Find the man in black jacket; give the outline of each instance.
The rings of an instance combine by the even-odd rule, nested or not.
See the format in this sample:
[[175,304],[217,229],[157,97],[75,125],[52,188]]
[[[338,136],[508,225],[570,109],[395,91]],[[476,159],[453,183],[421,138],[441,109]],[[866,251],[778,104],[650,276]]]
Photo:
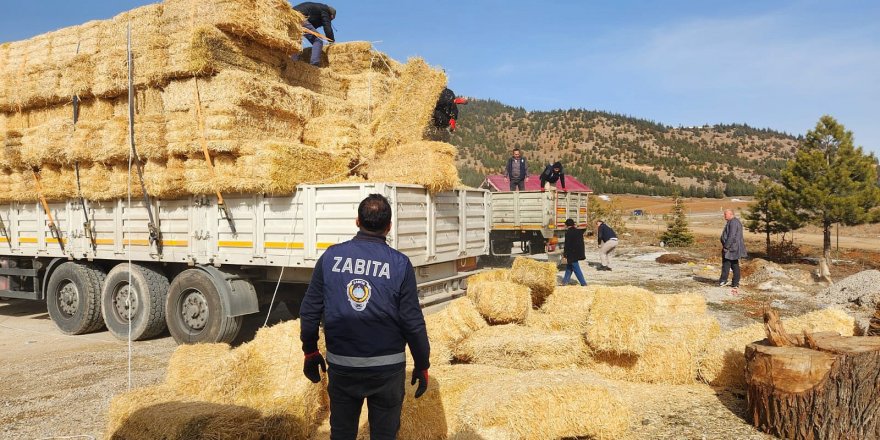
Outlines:
[[512,152],[512,157],[508,160],[506,168],[505,176],[509,183],[510,192],[515,190],[524,191],[525,189],[525,182],[527,178],[527,166],[526,159],[522,157],[521,151],[517,148],[514,148]]
[[[371,439],[395,439],[399,428],[405,385],[405,345],[409,346],[415,364],[411,384],[419,383],[414,397],[419,398],[427,389],[430,348],[423,315],[419,303],[415,272],[408,257],[387,245],[386,238],[391,226],[391,207],[386,197],[373,193],[360,203],[356,223],[360,230],[352,240],[329,247],[317,262],[300,310],[302,348],[305,355],[303,371],[306,377],[317,384],[321,379],[319,367],[326,372],[329,363],[328,384],[330,411],[331,439],[355,439],[358,433],[358,422],[364,398],[367,402]],[[327,363],[318,349],[319,324],[323,318],[326,339]]]
[[611,271],[610,265],[610,258],[618,243],[618,239],[614,230],[603,221],[599,219],[596,223],[597,228],[598,246],[600,250],[600,258],[601,264],[598,269],[599,270]]
[[584,230],[575,228],[575,223],[573,219],[567,219],[565,223],[566,227],[563,255],[565,260],[566,268],[562,283],[562,285],[568,285],[572,272],[576,276],[581,286],[586,286],[586,282],[578,261],[585,260]]
[[468,104],[467,98],[461,97],[456,97],[455,93],[449,88],[444,88],[439,97],[432,116],[432,123],[433,129],[429,133],[428,138],[436,141],[448,142],[450,133],[455,131],[459,114],[458,104]]
[[[318,27],[322,27],[325,35],[330,42],[334,41],[335,39],[331,23],[336,17],[336,9],[323,3],[305,2],[294,6],[294,9],[304,15],[306,19],[303,23],[304,28],[316,33]],[[324,40],[307,32],[304,36],[312,45],[310,65],[319,66]]]
[[546,191],[548,184],[556,184],[557,180],[560,183],[559,188],[563,191],[565,191],[565,178],[561,162],[557,161],[551,165],[546,166],[540,177],[541,185],[541,191]]

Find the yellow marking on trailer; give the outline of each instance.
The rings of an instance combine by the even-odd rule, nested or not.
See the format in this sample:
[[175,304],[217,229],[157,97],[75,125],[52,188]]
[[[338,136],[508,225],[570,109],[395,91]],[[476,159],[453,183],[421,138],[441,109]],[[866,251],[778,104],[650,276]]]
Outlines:
[[38,242],[37,238],[35,237],[19,237],[18,241],[20,242],[18,243],[29,243],[34,244]]
[[539,230],[543,228],[543,226],[539,224],[525,224],[517,226],[518,225],[513,225],[493,224],[492,229],[505,230]]
[[134,246],[150,246],[150,242],[149,240],[139,239],[126,239],[128,240],[123,240],[123,245]]
[[337,244],[337,243],[322,242],[318,242],[316,245],[316,248],[319,249],[327,249],[331,246]]
[[0,237],[0,242],[7,242],[9,241],[8,238],[4,237]]
[[219,241],[218,244],[219,247],[242,248],[253,248],[253,241]]
[[[47,236],[46,241],[48,243],[58,243],[58,239],[54,238],[48,238]],[[62,239],[62,243],[67,243],[68,240],[66,239]]]
[[264,246],[268,249],[304,249],[304,243],[300,242],[266,242]]
[[163,240],[162,242],[163,246],[172,247],[184,247],[188,246],[188,241],[186,240]]
[[99,238],[95,240],[95,244],[98,245],[111,245],[115,244],[113,239]]

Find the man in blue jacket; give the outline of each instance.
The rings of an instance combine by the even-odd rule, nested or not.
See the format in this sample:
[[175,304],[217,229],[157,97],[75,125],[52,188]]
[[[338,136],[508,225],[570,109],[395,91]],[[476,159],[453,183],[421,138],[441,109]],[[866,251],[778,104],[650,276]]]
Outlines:
[[[316,32],[318,27],[322,27],[325,35],[329,42],[333,42],[335,38],[331,23],[336,17],[336,9],[323,3],[305,2],[292,7],[297,11],[306,16],[302,26],[309,31]],[[317,66],[319,65],[324,43],[324,40],[310,33],[306,33],[304,36],[312,45],[310,64]]]
[[[419,398],[427,389],[430,348],[423,315],[419,304],[415,272],[407,257],[387,244],[385,238],[391,227],[391,208],[386,198],[378,194],[371,194],[360,203],[356,223],[360,230],[352,240],[332,246],[319,258],[300,310],[302,348],[305,355],[303,373],[315,384],[321,380],[319,368],[328,373],[328,392],[330,399],[331,439],[356,439],[359,419],[364,398],[367,402],[371,439],[393,439],[397,437],[405,388],[405,345],[409,345],[415,365],[411,384],[419,383],[414,397]],[[328,359],[318,351],[318,329],[323,316]]]

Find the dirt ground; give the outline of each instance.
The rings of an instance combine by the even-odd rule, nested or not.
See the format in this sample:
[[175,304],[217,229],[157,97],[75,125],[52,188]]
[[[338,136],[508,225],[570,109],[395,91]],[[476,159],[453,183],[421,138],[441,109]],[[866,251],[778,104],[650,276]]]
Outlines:
[[[43,303],[17,300],[0,300],[0,378],[0,439],[103,438],[110,398],[130,388],[154,384],[162,380],[168,360],[175,347],[174,341],[166,335],[156,339],[132,344],[129,376],[129,348],[126,342],[116,341],[107,331],[72,337],[60,334],[49,319]],[[610,272],[596,270],[597,252],[589,240],[585,274],[589,283],[616,285],[628,284],[640,286],[659,293],[696,292],[706,297],[710,310],[726,330],[757,321],[762,306],[769,303],[780,309],[783,316],[800,314],[818,307],[812,298],[823,286],[806,282],[784,291],[761,291],[745,282],[740,296],[731,295],[730,289],[717,286],[718,267],[717,240],[720,222],[704,225],[711,235],[699,235],[696,247],[679,251],[691,263],[661,264],[655,258],[670,250],[657,247],[656,230],[633,228],[621,235],[621,243]],[[614,382],[614,386],[632,403],[631,435],[637,439],[768,439],[745,421],[745,396],[703,386],[662,386]],[[877,268],[876,252],[843,249],[838,255],[840,262],[831,270],[837,278],[868,268]],[[806,281],[815,267],[809,260],[799,260],[785,266],[788,270],[800,273]],[[748,244],[754,255],[762,256],[763,240],[753,240]],[[290,317],[279,308],[272,316],[273,321]],[[749,263],[744,264],[744,276],[749,274]],[[817,251],[805,245],[804,254]]]

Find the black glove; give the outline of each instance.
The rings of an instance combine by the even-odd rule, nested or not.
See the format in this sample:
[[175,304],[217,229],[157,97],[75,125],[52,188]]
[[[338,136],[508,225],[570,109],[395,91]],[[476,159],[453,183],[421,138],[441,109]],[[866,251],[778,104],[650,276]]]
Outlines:
[[429,378],[428,370],[427,369],[423,370],[414,370],[412,376],[411,385],[415,385],[418,380],[419,384],[415,392],[414,397],[417,398],[421,397],[426,391],[428,386]]
[[321,382],[321,376],[318,369],[320,365],[320,369],[326,374],[327,368],[324,358],[319,351],[312,352],[314,353],[305,354],[303,369],[304,374],[311,382],[316,383]]

